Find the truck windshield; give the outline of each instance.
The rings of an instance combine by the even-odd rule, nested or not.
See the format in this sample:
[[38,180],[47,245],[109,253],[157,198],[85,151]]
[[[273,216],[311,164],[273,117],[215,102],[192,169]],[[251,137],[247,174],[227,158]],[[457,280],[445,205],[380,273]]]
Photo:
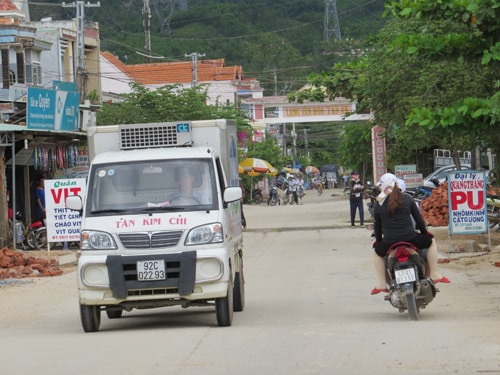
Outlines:
[[87,209],[90,214],[97,214],[136,213],[148,211],[179,211],[210,210],[217,209],[217,195],[213,164],[210,159],[177,159],[173,160],[137,161],[94,165],[89,175],[88,205]]

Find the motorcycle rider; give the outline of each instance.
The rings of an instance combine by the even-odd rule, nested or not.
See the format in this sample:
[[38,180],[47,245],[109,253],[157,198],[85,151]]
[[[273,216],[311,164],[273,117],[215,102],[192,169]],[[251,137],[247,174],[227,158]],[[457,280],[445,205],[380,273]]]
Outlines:
[[[390,173],[386,173],[381,178],[379,184],[381,192],[377,197],[377,203],[374,209],[374,231],[376,240],[373,245],[374,251],[373,257],[377,280],[377,285],[371,292],[372,295],[382,292],[388,292],[386,283],[385,268],[385,262],[384,258],[390,246],[395,243],[403,241],[412,243],[420,249],[427,248],[427,261],[429,266],[430,276],[434,283],[442,282],[449,283],[449,279],[437,273],[437,245],[433,235],[427,231],[425,223],[413,198],[406,194],[402,193],[398,185],[397,177]],[[412,222],[412,218],[415,220],[416,226],[420,233],[415,232],[415,226]]]

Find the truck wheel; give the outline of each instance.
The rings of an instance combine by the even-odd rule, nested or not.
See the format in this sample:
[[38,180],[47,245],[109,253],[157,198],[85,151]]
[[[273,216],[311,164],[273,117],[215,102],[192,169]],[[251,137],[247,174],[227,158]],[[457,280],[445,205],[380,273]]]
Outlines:
[[245,285],[243,269],[243,261],[240,254],[240,271],[235,273],[235,277],[233,291],[233,299],[234,311],[239,312],[244,310],[245,300]]
[[106,313],[109,319],[116,319],[121,317],[123,312],[123,309],[121,308],[107,308],[106,311]]
[[92,305],[84,305],[80,304],[80,312],[82,327],[85,332],[94,332],[98,331],[100,324],[101,319],[101,315],[100,306]]
[[233,286],[232,277],[231,275],[228,284],[227,293],[226,297],[220,298],[216,298],[215,302],[216,306],[216,311],[217,321],[219,326],[231,326],[232,322],[233,314]]

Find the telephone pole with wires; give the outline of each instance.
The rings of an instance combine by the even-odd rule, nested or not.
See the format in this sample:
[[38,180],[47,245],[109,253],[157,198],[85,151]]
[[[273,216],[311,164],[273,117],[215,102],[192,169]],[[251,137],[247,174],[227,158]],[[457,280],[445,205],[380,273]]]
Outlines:
[[75,73],[75,82],[77,83],[82,101],[85,96],[86,77],[85,54],[85,8],[90,7],[100,7],[100,2],[93,4],[83,1],[77,1],[70,4],[62,3],[62,7],[67,7],[76,8],[77,16],[77,42],[76,55],[77,65]]
[[143,12],[144,18],[145,40],[145,46],[147,57],[146,56],[146,61],[147,63],[151,63],[151,56],[152,52],[151,47],[151,39],[150,32],[151,26],[150,28],[151,16],[150,9],[149,0],[144,0]]
[[201,57],[205,57],[205,54],[199,54],[195,52],[196,53],[186,54],[185,53],[185,57],[191,57],[192,61],[192,80],[191,84],[192,88],[196,87],[198,84],[198,58]]

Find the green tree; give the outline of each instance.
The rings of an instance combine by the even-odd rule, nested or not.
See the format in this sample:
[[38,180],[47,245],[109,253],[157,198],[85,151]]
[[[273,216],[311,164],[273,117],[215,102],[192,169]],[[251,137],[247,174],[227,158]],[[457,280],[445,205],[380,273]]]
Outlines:
[[498,140],[495,129],[499,116],[499,54],[500,0],[439,1],[425,0],[416,1],[402,0],[386,2],[386,7],[393,17],[371,42],[371,50],[358,61],[335,65],[332,71],[310,77],[312,88],[291,96],[291,100],[319,100],[341,96],[358,101],[360,111],[373,111],[376,123],[386,128],[389,159],[399,159],[406,148],[406,155],[412,154],[415,150],[437,145],[455,150],[469,149],[481,143],[493,146],[492,139]]
[[222,118],[236,120],[239,131],[248,131],[252,128],[246,114],[233,105],[225,104],[206,105],[207,93],[203,87],[189,88],[184,88],[180,85],[166,85],[154,91],[137,84],[131,84],[132,92],[128,94],[124,94],[122,102],[104,105],[97,115],[97,125],[140,123],[191,120],[202,120]]
[[345,132],[340,139],[338,155],[339,153],[340,157],[339,160],[340,164],[351,169],[355,169],[360,171],[364,179],[367,180],[372,176],[372,168],[371,137],[371,130],[372,124],[364,122],[359,123],[348,123],[345,127]]

